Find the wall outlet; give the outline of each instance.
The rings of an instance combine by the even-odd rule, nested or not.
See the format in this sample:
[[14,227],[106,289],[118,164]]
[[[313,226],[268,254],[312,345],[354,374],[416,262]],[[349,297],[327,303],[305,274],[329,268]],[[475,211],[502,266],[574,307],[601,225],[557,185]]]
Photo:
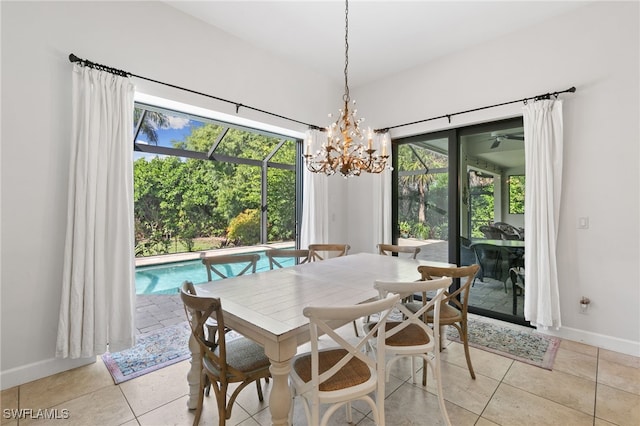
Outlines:
[[589,227],[589,217],[579,217],[578,220],[578,224],[577,228],[580,229],[588,229]]

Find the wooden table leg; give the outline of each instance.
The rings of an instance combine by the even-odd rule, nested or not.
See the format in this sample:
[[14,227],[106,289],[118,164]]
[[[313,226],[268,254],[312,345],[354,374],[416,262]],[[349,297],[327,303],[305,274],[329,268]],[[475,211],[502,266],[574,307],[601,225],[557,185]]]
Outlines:
[[187,403],[188,410],[193,410],[197,408],[198,395],[201,373],[202,369],[201,360],[200,348],[192,333],[189,339],[189,348],[191,352],[191,366],[187,376],[187,380],[189,387],[189,397]]
[[289,425],[289,414],[292,405],[291,396],[291,391],[289,387],[289,374],[291,370],[290,360],[296,354],[297,346],[295,339],[289,339],[279,343],[281,344],[273,343],[265,345],[265,353],[269,357],[271,364],[270,370],[272,375],[273,386],[271,390],[269,401],[269,407],[272,418],[272,425],[277,426]]
[[289,425],[289,412],[291,408],[291,394],[289,389],[288,380],[289,373],[291,369],[289,361],[279,362],[272,360],[270,369],[273,381],[273,386],[270,394],[269,403],[269,408],[271,412],[272,420],[272,425]]

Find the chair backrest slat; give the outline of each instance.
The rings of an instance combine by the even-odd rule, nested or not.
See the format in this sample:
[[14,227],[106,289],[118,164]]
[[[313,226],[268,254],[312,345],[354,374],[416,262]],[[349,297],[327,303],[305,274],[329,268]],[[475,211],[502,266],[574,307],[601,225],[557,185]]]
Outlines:
[[[220,278],[225,279],[230,277],[243,275],[249,271],[252,273],[256,272],[257,263],[260,258],[259,254],[238,254],[234,255],[215,255],[204,257],[201,262],[206,266],[207,271],[208,281],[212,281],[213,276],[212,273],[216,274]],[[234,272],[232,269],[232,265],[239,265],[242,269],[238,272]]]
[[403,316],[402,322],[398,325],[387,331],[387,338],[391,337],[409,326],[413,324],[419,327],[428,334],[431,334],[431,330],[424,319],[423,315],[428,311],[432,309],[436,312],[436,316],[439,318],[440,305],[445,295],[446,290],[451,284],[453,280],[449,277],[443,277],[441,278],[427,281],[393,282],[376,280],[373,287],[378,290],[381,298],[386,297],[391,293],[397,295],[403,299],[414,294],[419,292],[425,294],[432,291],[436,291],[436,295],[429,300],[425,300],[422,307],[414,312],[409,309],[403,304],[399,304],[397,308]]
[[350,248],[349,244],[310,244],[308,248],[309,250],[309,262],[324,260],[331,257],[338,257],[347,255]]
[[[457,290],[450,292],[449,290],[445,291],[444,298],[442,303],[453,303],[460,308],[466,313],[470,289],[476,275],[481,267],[477,264],[457,267],[439,267],[423,265],[418,267],[418,271],[421,275],[421,280],[433,280],[445,276],[455,279],[460,278],[466,278]],[[423,293],[423,301],[427,295]],[[461,300],[457,299],[459,294]]]
[[[306,384],[308,389],[318,386],[333,376],[353,358],[357,358],[364,362],[374,371],[383,371],[380,364],[375,361],[379,358],[384,366],[384,349],[385,327],[386,321],[393,308],[399,303],[399,296],[390,296],[390,297],[372,302],[349,306],[315,307],[305,307],[303,313],[309,320],[310,325],[312,380]],[[360,337],[357,341],[347,340],[338,333],[332,323],[336,322],[347,323],[359,318],[376,314],[379,314],[381,318],[378,325],[365,336]],[[322,334],[333,343],[329,346],[336,346],[346,350],[346,354],[326,371],[320,373],[318,359],[319,346],[318,339]],[[375,357],[371,357],[363,350],[371,338],[377,335],[379,350]],[[385,380],[383,375],[381,380]]]
[[[198,296],[196,293],[194,285],[190,282],[186,281],[182,285],[180,294],[184,307],[187,318],[191,327],[192,333],[197,342],[200,347],[202,356],[208,358],[216,367],[220,373],[221,378],[226,378],[229,368],[226,361],[226,342],[224,336],[225,331],[224,320],[220,299]],[[217,324],[217,331],[214,335],[220,337],[215,341],[211,341],[206,338],[205,329],[205,324],[210,316],[215,317]]]
[[308,262],[309,254],[309,250],[305,249],[273,249],[265,251],[270,263],[270,269],[274,269],[274,266],[279,268],[283,267],[281,263],[282,259],[295,258],[298,264],[303,264]]
[[416,259],[417,254],[421,251],[420,247],[416,246],[403,246],[388,244],[383,244],[378,244],[379,254],[384,255],[389,255],[404,253],[410,254],[413,259]]

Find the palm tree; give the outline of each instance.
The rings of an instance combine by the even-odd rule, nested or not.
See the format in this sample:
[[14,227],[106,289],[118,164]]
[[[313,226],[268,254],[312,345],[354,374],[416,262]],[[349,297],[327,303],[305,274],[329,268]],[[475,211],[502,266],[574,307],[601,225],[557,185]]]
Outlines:
[[400,166],[400,170],[416,172],[417,171],[423,171],[423,173],[413,173],[399,177],[399,184],[404,194],[417,190],[419,207],[418,214],[418,223],[426,224],[426,205],[425,201],[429,186],[433,180],[433,176],[429,172],[429,168],[426,163],[418,154],[413,146],[409,145],[410,152],[408,158],[404,158],[405,162]]
[[134,123],[137,127],[136,137],[141,131],[147,138],[149,143],[157,145],[158,141],[158,135],[156,129],[168,126],[168,120],[164,114],[158,112],[146,110],[136,107],[134,110]]

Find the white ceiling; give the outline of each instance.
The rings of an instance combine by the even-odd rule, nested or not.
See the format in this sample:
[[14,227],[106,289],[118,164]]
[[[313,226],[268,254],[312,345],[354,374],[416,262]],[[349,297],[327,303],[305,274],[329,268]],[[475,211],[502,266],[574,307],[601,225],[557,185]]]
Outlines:
[[[430,61],[434,59],[505,35],[585,5],[587,1],[445,1],[416,0],[412,1],[376,1],[352,0],[349,4],[349,87],[359,86]],[[329,0],[325,1],[165,1],[170,5],[247,42],[289,61],[296,62],[327,76],[339,84],[344,84],[345,18],[344,1]]]

